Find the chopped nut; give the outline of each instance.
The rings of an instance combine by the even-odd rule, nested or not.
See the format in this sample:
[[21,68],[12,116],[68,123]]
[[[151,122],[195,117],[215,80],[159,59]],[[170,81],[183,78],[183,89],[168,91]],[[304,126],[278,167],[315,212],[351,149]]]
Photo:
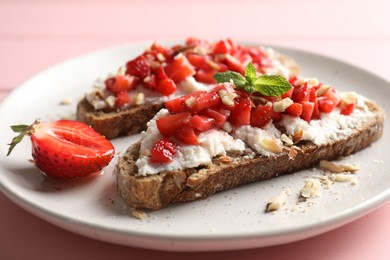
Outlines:
[[163,54],[159,53],[157,55],[157,59],[162,62],[166,60]]
[[321,96],[332,86],[328,85],[322,85],[316,92],[317,96]]
[[353,92],[346,92],[348,93],[343,93],[341,97],[342,99],[342,103],[343,105],[347,105],[352,103],[356,103],[358,99],[357,94]]
[[344,171],[352,172],[355,172],[359,170],[359,167],[353,164],[347,163],[343,163],[338,165],[344,169]]
[[283,190],[276,198],[272,198],[267,204],[266,207],[266,212],[275,211],[279,209],[286,203],[287,199],[287,194],[285,190]]
[[220,68],[218,64],[211,60],[207,60],[206,62],[210,68],[218,71]]
[[217,159],[221,162],[224,163],[230,163],[232,162],[232,158],[228,156],[224,155],[225,156],[221,156]]
[[312,78],[308,80],[309,84],[312,86],[317,86],[319,84],[319,80],[316,78]]
[[72,102],[73,101],[69,98],[65,98],[61,100],[59,104],[62,105],[70,105]]
[[187,179],[187,186],[192,187],[194,187],[200,184],[209,177],[208,176],[208,175],[201,171],[194,173],[190,175]]
[[237,94],[233,92],[229,92],[223,89],[219,91],[218,90],[218,94],[221,99],[222,103],[228,106],[234,106],[234,98],[237,97]]
[[112,108],[115,107],[115,99],[117,99],[113,96],[112,95],[108,96],[105,100],[105,102],[108,106],[108,107]]
[[143,104],[144,102],[144,93],[140,92],[140,93],[135,94],[133,98],[135,104],[138,105]]
[[322,184],[318,181],[314,179],[308,179],[305,184],[303,188],[301,189],[300,193],[301,197],[305,198],[309,198],[315,195],[318,189],[321,185]]
[[300,141],[301,141],[303,135],[303,131],[302,129],[300,130],[295,131],[293,136],[292,139],[293,143],[295,144],[299,142]]
[[332,162],[325,160],[321,160],[319,166],[321,168],[328,171],[335,173],[339,173],[344,171],[344,169],[336,164]]
[[260,143],[261,147],[262,147],[267,150],[274,153],[278,153],[282,152],[282,148],[276,143],[275,139],[269,138],[263,138]]
[[125,76],[126,72],[126,67],[122,66],[120,66],[117,72],[117,75]]
[[288,154],[290,160],[293,160],[296,156],[298,153],[297,149],[294,148],[296,147],[291,147]]
[[346,164],[344,168],[342,165],[338,165],[332,162],[325,160],[321,160],[319,166],[321,168],[324,170],[331,171],[329,172],[335,173],[339,173],[347,171],[350,171],[346,169],[351,169],[356,171],[358,169],[352,165],[350,165]]
[[289,98],[285,98],[279,101],[274,102],[273,107],[273,111],[278,112],[284,112],[286,108],[288,108],[291,104],[295,103]]
[[352,182],[350,183],[354,185],[356,184],[356,180],[354,176],[350,174],[346,174],[338,173],[337,174],[333,174],[334,178],[336,182]]
[[185,101],[186,105],[190,108],[194,105],[196,98],[195,97],[191,97],[189,98]]
[[144,83],[148,83],[153,79],[149,76],[148,76],[144,78],[143,81]]
[[136,218],[140,220],[143,220],[147,218],[148,216],[145,212],[135,209],[134,208],[131,212],[131,215]]
[[288,136],[286,134],[282,134],[281,136],[281,140],[288,145],[292,145],[294,144],[292,139]]

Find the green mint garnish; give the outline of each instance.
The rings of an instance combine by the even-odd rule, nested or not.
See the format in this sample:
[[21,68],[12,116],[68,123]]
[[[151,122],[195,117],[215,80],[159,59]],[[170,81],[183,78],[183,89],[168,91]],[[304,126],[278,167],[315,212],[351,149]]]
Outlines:
[[212,77],[219,83],[228,82],[233,82],[237,89],[243,89],[249,93],[256,91],[265,96],[279,96],[283,94],[288,91],[292,87],[289,83],[284,77],[277,75],[261,75],[257,77],[255,68],[252,63],[249,63],[245,70],[244,77],[239,73],[233,71],[229,71],[217,73]]

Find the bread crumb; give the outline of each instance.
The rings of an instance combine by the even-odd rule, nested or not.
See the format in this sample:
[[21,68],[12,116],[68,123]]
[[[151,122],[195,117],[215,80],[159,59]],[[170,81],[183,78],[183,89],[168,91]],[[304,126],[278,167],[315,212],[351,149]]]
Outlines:
[[131,215],[136,218],[140,220],[143,220],[147,218],[149,216],[144,212],[143,211],[136,209],[134,209],[131,211]]
[[286,203],[287,199],[287,194],[285,190],[283,190],[276,198],[272,198],[267,204],[266,209],[267,212],[275,211],[279,209]]

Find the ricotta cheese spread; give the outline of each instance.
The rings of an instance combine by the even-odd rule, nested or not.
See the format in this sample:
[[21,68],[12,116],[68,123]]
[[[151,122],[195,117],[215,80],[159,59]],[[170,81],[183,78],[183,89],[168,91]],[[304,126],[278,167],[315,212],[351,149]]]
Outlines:
[[150,163],[149,156],[154,143],[158,141],[162,136],[157,128],[156,121],[159,118],[169,114],[168,110],[162,108],[148,124],[148,127],[146,131],[142,132],[141,137],[140,158],[135,162],[138,168],[138,172],[140,175],[155,174],[165,170],[171,171],[191,168],[210,163],[213,157],[224,155],[230,151],[242,152],[246,149],[243,140],[235,139],[230,135],[222,130],[214,129],[199,134],[198,139],[198,145],[179,145],[175,156],[172,162],[165,164],[156,164]]
[[155,164],[150,162],[150,152],[153,146],[162,136],[157,128],[156,119],[169,115],[169,111],[165,109],[160,110],[148,124],[147,130],[141,133],[141,139],[140,156],[136,163],[140,175],[156,174],[166,170],[171,171],[191,168],[210,163],[215,156],[226,155],[228,151],[233,151],[241,153],[247,152],[249,148],[260,155],[267,156],[272,156],[276,154],[275,150],[269,149],[268,145],[270,140],[281,150],[283,146],[283,136],[288,135],[293,136],[296,131],[303,130],[302,136],[302,140],[312,141],[315,145],[320,145],[334,142],[343,138],[349,135],[355,130],[360,128],[372,115],[365,103],[365,98],[356,94],[357,102],[357,107],[352,114],[347,116],[340,114],[340,110],[336,109],[330,113],[323,113],[320,120],[311,120],[310,123],[300,118],[287,115],[283,115],[283,119],[279,123],[286,132],[281,133],[272,122],[268,124],[263,128],[253,127],[248,125],[239,127],[234,127],[230,123],[226,122],[221,129],[213,129],[199,134],[198,139],[199,145],[187,145],[181,144],[177,146],[177,150],[172,162],[165,164]]
[[287,134],[293,136],[296,131],[302,130],[302,140],[312,141],[315,145],[321,145],[334,142],[344,138],[349,135],[355,130],[361,128],[362,126],[372,115],[365,103],[365,98],[356,94],[357,102],[357,109],[354,110],[353,113],[347,116],[340,114],[340,110],[336,107],[331,113],[322,113],[320,119],[321,120],[311,120],[310,123],[300,118],[287,115],[283,115],[283,118],[280,123],[285,129]]
[[[141,85],[139,85],[134,89],[129,92],[131,100],[136,100],[139,94],[142,93],[143,95],[143,102],[154,103],[162,103],[180,96],[185,95],[192,93],[196,91],[207,91],[214,87],[214,84],[204,84],[196,81],[193,76],[189,76],[184,79],[180,84],[178,84],[176,92],[175,92],[169,96],[165,96],[160,94],[153,90],[145,87]],[[87,101],[93,106],[95,110],[101,110],[107,108],[115,108],[115,96],[111,93],[105,89],[105,81],[99,78],[94,81],[93,85],[92,90],[85,95]],[[109,75],[109,77],[113,77],[113,75]]]

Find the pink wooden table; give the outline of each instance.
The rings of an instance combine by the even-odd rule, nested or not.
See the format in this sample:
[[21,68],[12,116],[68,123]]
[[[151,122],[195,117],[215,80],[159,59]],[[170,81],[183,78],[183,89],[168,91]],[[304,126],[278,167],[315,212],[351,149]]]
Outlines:
[[[99,49],[142,40],[167,39],[182,39],[188,36],[222,38],[227,36],[236,39],[257,41],[312,51],[341,59],[375,73],[390,80],[389,66],[390,54],[390,30],[389,1],[373,0],[363,2],[348,0],[330,1],[308,0],[295,1],[279,0],[270,1],[234,0],[200,0],[188,2],[175,0],[163,1],[87,0],[61,0],[57,1],[43,0],[0,0],[0,100],[25,80],[44,69],[69,58]],[[174,259],[199,259],[232,258],[253,259],[264,258],[313,259],[390,259],[390,221],[390,203],[385,205],[357,221],[317,237],[285,245],[256,249],[229,252],[187,253],[161,252],[115,245],[86,238],[58,228],[32,215],[14,204],[0,193],[0,259],[69,259],[73,257],[88,259],[119,259],[124,258],[143,259],[160,257]]]

